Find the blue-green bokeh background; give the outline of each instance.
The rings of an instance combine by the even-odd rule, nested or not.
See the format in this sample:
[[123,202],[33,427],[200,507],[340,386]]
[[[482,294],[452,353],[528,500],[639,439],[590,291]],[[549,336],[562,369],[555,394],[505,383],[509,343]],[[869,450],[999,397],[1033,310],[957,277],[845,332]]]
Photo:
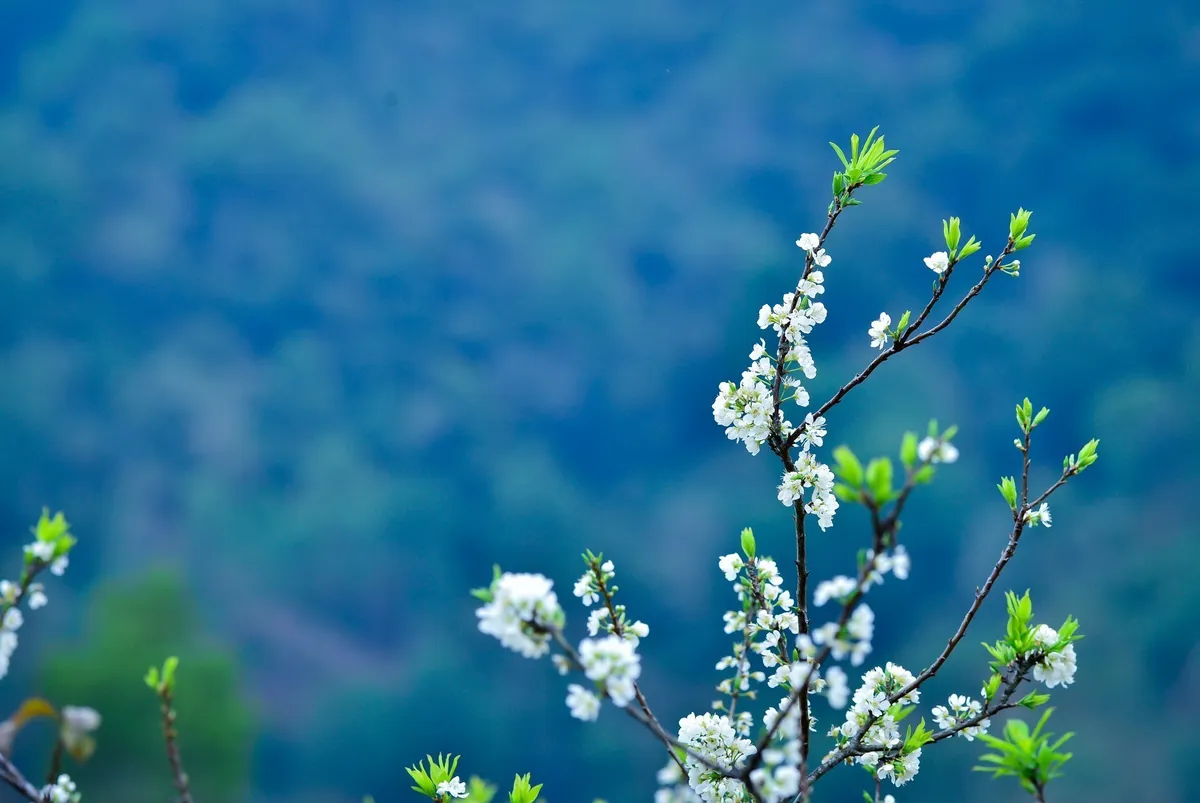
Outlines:
[[[904,430],[957,422],[962,459],[911,503],[903,536],[916,561],[911,579],[878,589],[876,658],[919,668],[935,654],[1004,543],[1007,514],[992,485],[1017,468],[1011,407],[1025,395],[1053,410],[1035,450],[1037,483],[1050,481],[1062,456],[1099,436],[1102,462],[1055,498],[1053,529],[1031,532],[1003,585],[1033,591],[1038,614],[1055,625],[1072,612],[1083,622],[1078,683],[1054,697],[1056,729],[1078,731],[1057,800],[1183,801],[1200,709],[1200,552],[1194,522],[1200,346],[1196,187],[1200,179],[1200,13],[1192,2],[683,2],[200,0],[48,0],[0,7],[0,502],[12,575],[26,530],[44,504],[67,512],[81,541],[70,571],[29,625],[2,694],[7,706],[34,690],[103,709],[107,719],[94,765],[78,772],[89,799],[160,800],[170,789],[141,672],[168,648],[214,669],[181,721],[207,800],[389,802],[411,795],[401,767],[434,750],[463,752],[465,770],[500,779],[531,770],[552,802],[648,799],[661,757],[650,737],[610,709],[591,727],[566,717],[564,680],[475,633],[469,588],[487,581],[492,563],[554,576],[581,633],[583,614],[568,598],[584,547],[615,559],[630,612],[650,623],[644,687],[666,721],[707,706],[726,638],[717,626],[730,598],[714,562],[752,524],[764,550],[787,556],[789,516],[774,498],[775,464],[726,441],[709,412],[718,381],[736,377],[758,332],[755,311],[792,286],[801,260],[793,240],[822,224],[834,157],[826,143],[878,125],[900,154],[887,179],[842,219],[829,243],[828,320],[814,335],[820,401],[871,357],[865,331],[876,314],[922,305],[931,277],[920,259],[939,247],[940,219],[954,214],[994,252],[1016,207],[1031,208],[1038,238],[1017,281],[1000,276],[949,331],[887,365],[829,418],[830,440],[867,455],[894,451]],[[959,742],[931,752],[900,800],[1016,800],[1018,789],[970,774],[979,747]],[[977,689],[1002,608],[994,599],[929,696]],[[814,547],[816,579],[845,570],[864,534],[861,512],[846,511]],[[846,772],[833,799],[857,799],[858,774]]]

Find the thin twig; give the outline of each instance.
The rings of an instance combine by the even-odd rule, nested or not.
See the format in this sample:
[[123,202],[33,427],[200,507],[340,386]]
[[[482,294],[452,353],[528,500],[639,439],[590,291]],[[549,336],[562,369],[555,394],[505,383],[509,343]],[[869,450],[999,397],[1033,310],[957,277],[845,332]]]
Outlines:
[[183,767],[178,744],[178,733],[175,727],[176,713],[172,706],[173,700],[173,692],[165,682],[159,689],[161,704],[163,732],[168,760],[171,768],[174,784],[179,794],[179,803],[193,803],[193,799],[190,789],[188,776]]

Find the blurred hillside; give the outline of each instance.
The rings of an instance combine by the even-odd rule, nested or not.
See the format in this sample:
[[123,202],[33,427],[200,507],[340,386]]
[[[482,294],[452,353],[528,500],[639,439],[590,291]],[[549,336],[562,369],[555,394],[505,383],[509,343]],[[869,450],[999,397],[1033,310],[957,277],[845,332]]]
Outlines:
[[[1192,413],[1200,382],[1195,188],[1200,181],[1200,14],[1193,3],[871,0],[824,4],[682,2],[360,3],[344,6],[310,0],[51,1],[0,6],[0,351],[0,504],[11,560],[43,504],[67,511],[81,542],[31,651],[18,658],[4,700],[43,685],[99,626],[85,619],[93,586],[132,582],[161,564],[182,572],[202,629],[236,657],[239,689],[258,726],[251,785],[224,798],[297,803],[405,798],[403,764],[438,749],[464,752],[464,768],[497,778],[531,770],[554,801],[647,799],[660,757],[651,740],[610,710],[592,727],[568,719],[554,672],[511,655],[477,633],[467,590],[488,580],[491,564],[551,574],[566,598],[585,547],[614,558],[631,612],[649,623],[646,687],[667,722],[708,704],[725,638],[717,626],[728,601],[715,561],[752,524],[765,551],[787,554],[788,516],[775,499],[776,467],[726,441],[709,410],[719,381],[737,376],[758,333],[756,311],[791,287],[801,262],[793,240],[822,223],[834,157],[825,143],[880,125],[899,161],[834,230],[813,398],[822,399],[870,359],[865,330],[882,308],[896,316],[928,298],[927,257],[951,213],[995,250],[1016,207],[1031,208],[1037,240],[1016,280],[1001,276],[949,331],[890,363],[831,416],[829,444],[882,454],[931,417],[961,426],[962,459],[910,505],[904,536],[916,562],[911,580],[882,588],[875,658],[925,665],[1004,544],[1006,512],[992,485],[1017,467],[1011,408],[1024,395],[1053,409],[1035,453],[1040,483],[1089,437],[1101,438],[1101,463],[1056,498],[1053,527],[1025,541],[1005,585],[1032,589],[1041,618],[1082,620],[1079,682],[1055,697],[1057,729],[1078,732],[1059,800],[1182,800],[1200,705],[1200,551],[1190,510],[1200,433]],[[1011,801],[1016,791],[968,772],[979,750],[964,743],[923,761],[921,800]],[[863,523],[849,511],[815,548],[818,577],[842,572],[860,543]],[[987,656],[966,644],[931,694],[975,688]],[[110,786],[99,776],[88,796],[160,801],[167,785]],[[990,638],[1002,610],[988,604],[969,642]],[[147,667],[130,655],[133,685]],[[231,733],[250,721],[228,712]]]

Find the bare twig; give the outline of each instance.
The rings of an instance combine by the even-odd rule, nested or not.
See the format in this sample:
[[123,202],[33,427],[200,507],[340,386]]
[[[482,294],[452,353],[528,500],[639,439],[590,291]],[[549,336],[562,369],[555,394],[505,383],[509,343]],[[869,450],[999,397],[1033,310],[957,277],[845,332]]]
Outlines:
[[193,799],[190,789],[188,776],[183,767],[178,744],[178,732],[175,726],[177,716],[173,706],[173,693],[169,685],[164,683],[158,691],[161,702],[162,722],[166,750],[173,777],[174,784],[179,794],[179,803],[193,803]]

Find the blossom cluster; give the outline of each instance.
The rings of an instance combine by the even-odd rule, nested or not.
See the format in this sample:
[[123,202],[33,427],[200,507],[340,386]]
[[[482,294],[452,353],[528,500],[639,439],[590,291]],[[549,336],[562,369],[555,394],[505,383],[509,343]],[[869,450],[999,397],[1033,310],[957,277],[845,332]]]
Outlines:
[[[745,759],[758,751],[752,741],[739,734],[727,716],[710,713],[701,715],[691,714],[679,720],[678,741],[690,750],[684,759],[689,785],[704,803],[733,803],[744,799],[744,786],[741,781],[728,777],[721,771],[710,769],[709,764],[725,771],[739,769],[744,765]],[[700,756],[707,764],[696,759]]]
[[[955,728],[966,722],[974,720],[983,712],[983,704],[964,695],[951,694],[948,699],[948,706],[935,706],[932,710],[933,718],[938,727],[945,729]],[[990,719],[984,718],[972,725],[958,730],[955,735],[972,742],[977,735],[986,733],[990,725]]]
[[[805,337],[818,324],[825,320],[827,313],[825,306],[814,299],[824,291],[822,271],[814,270],[799,282],[796,291],[785,294],[781,304],[762,306],[757,323],[761,329],[772,328],[781,340],[781,349],[785,350],[784,373],[779,384],[791,394],[779,401],[795,400],[800,407],[808,407],[810,395],[793,371],[798,370],[810,379],[816,377],[816,366]],[[772,391],[776,376],[776,366],[766,351],[765,342],[759,340],[750,353],[751,365],[743,372],[741,383],[722,382],[712,409],[716,422],[726,428],[726,437],[743,442],[750,454],[756,454],[769,435],[776,411]],[[817,234],[804,234],[797,242],[816,266],[827,267],[832,259],[819,246],[820,240]],[[791,424],[785,421],[782,427],[784,435],[790,433]]]
[[25,569],[20,582],[0,580],[0,661],[0,678],[7,675],[13,655],[18,645],[18,631],[24,623],[24,615],[18,606],[24,601],[32,611],[44,607],[48,601],[44,586],[32,579],[41,571],[48,568],[53,575],[62,576],[69,564],[69,551],[76,541],[69,533],[69,526],[60,512],[52,519],[45,511],[34,530],[35,540],[24,546]]
[[906,688],[916,680],[912,673],[898,665],[888,662],[884,668],[876,667],[862,675],[862,683],[853,695],[853,701],[842,724],[832,728],[829,735],[835,738],[838,747],[844,746],[856,737],[865,728],[862,743],[886,749],[865,752],[854,757],[855,762],[871,769],[878,779],[888,778],[897,786],[902,785],[913,778],[919,772],[921,748],[904,751],[897,718],[902,707],[919,703],[920,692],[915,688],[898,698],[895,703],[889,702],[890,698]]
[[553,589],[553,582],[540,574],[506,573],[494,581],[490,591],[490,600],[476,611],[480,631],[498,639],[503,646],[528,658],[537,658],[547,653],[553,630],[559,626],[563,615]]
[[[588,609],[587,636],[575,651],[562,637],[562,614],[549,581],[540,575],[501,575],[483,597],[479,628],[529,658],[548,653],[553,639],[563,650],[552,658],[562,675],[579,670],[591,683],[570,683],[565,702],[573,718],[595,721],[606,697],[645,720],[671,748],[671,760],[660,773],[655,803],[744,803],[751,798],[776,803],[797,798],[803,784],[815,721],[811,695],[824,695],[841,720],[827,731],[834,743],[816,777],[843,760],[861,765],[877,780],[874,800],[895,803],[892,795],[881,796],[878,780],[901,786],[918,775],[923,746],[950,734],[933,734],[921,724],[901,735],[900,722],[920,704],[921,689],[963,636],[958,632],[935,663],[918,676],[891,661],[867,670],[853,691],[840,660],[858,668],[873,651],[875,613],[862,597],[889,575],[904,581],[911,572],[911,557],[896,539],[907,494],[934,476],[934,465],[958,461],[952,426],[939,436],[935,421],[924,439],[907,432],[902,445],[903,486],[896,490],[890,458],[872,459],[865,468],[845,445],[833,451],[837,474],[815,455],[828,436],[825,414],[890,355],[935,333],[944,323],[912,339],[944,292],[958,262],[982,248],[973,235],[961,248],[959,218],[942,221],[946,247],[923,260],[937,276],[932,301],[910,326],[909,310],[895,323],[885,311],[869,327],[870,347],[883,350],[899,338],[891,353],[879,355],[825,405],[806,413],[799,427],[786,420],[782,408],[788,401],[807,409],[812,399],[804,381],[816,379],[817,367],[807,339],[827,317],[823,269],[832,263],[821,243],[840,212],[860,202],[850,193],[882,180],[893,155],[872,133],[863,144],[853,136],[849,156],[834,146],[846,172],[836,171],[826,233],[805,233],[795,242],[805,253],[805,269],[793,292],[759,310],[757,325],[778,337],[777,351],[769,353],[765,339],[754,344],[739,382],[721,382],[711,413],[726,435],[755,456],[765,443],[782,459],[784,471],[776,490],[778,502],[795,509],[800,600],[792,597],[774,560],[757,554],[752,531],[742,531],[742,552],[720,556],[717,566],[733,586],[739,605],[723,613],[724,631],[736,637],[729,653],[717,662],[719,698],[710,712],[682,717],[674,742],[662,731],[637,683],[642,668],[637,646],[650,633],[646,623],[628,620],[624,606],[614,601],[614,563],[587,552],[587,569],[572,590]],[[970,741],[987,734],[991,714],[1018,705],[1009,699],[1027,672],[1050,688],[1074,682],[1076,623],[1068,617],[1060,632],[1042,624],[1030,630],[1031,603],[1010,593],[1009,638],[987,648],[996,660],[980,701],[955,693],[931,711],[938,726]],[[865,505],[872,517],[875,538],[858,554],[857,571],[818,582],[808,601],[804,519],[812,514],[823,531],[831,527],[840,501]],[[1021,210],[1011,218],[1009,239],[999,258],[985,257],[985,280],[998,268],[1015,276],[1020,262],[1004,260],[1034,240],[1025,232],[1030,213]],[[1010,476],[999,485],[1018,522],[1032,527],[1052,525],[1046,492],[1032,508],[1019,509],[1015,481]],[[761,739],[753,741],[756,713],[746,709],[759,699],[757,683],[787,693],[761,715]],[[1094,463],[1095,440],[1064,462],[1064,479]],[[1044,409],[1034,418],[1028,398],[1017,410],[1025,437],[1017,447],[1026,450],[1030,432],[1049,412]],[[830,622],[809,625],[810,612],[833,601],[840,607]],[[995,580],[992,576],[967,613],[968,625]],[[952,319],[981,288],[981,283],[953,310]],[[995,697],[1001,681],[1009,683],[1002,698]],[[1045,694],[1025,699],[1040,704]]]
[[75,784],[67,774],[60,774],[53,784],[49,784],[42,789],[42,799],[55,803],[77,803],[82,798]]
[[1047,625],[1043,624],[1036,628],[1033,635],[1038,647],[1044,654],[1042,658],[1033,668],[1034,679],[1045,684],[1049,688],[1069,685],[1074,682],[1076,671],[1076,653],[1073,645],[1069,643],[1057,650],[1060,639],[1058,632]]

